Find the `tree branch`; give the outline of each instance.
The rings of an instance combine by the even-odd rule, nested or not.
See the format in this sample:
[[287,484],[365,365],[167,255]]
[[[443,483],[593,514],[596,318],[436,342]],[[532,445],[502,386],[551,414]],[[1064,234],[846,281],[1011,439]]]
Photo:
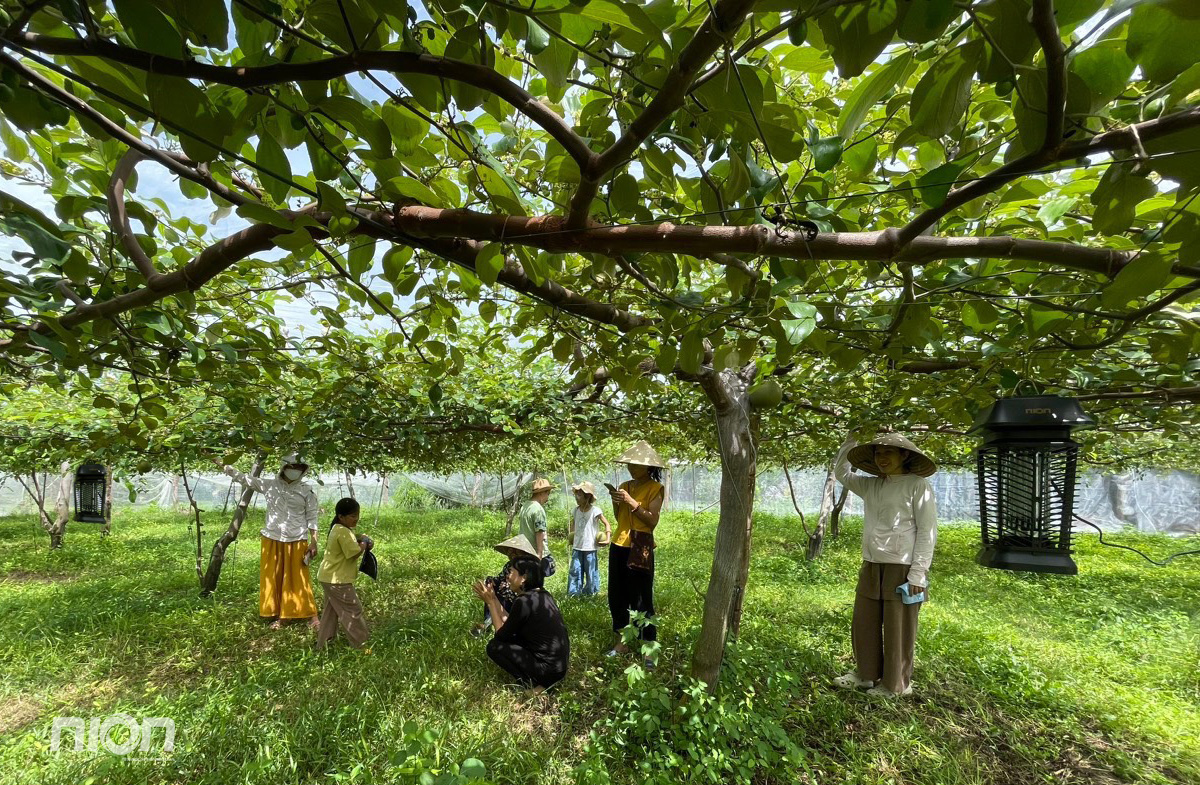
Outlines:
[[951,191],[942,205],[925,210],[899,231],[898,240],[900,247],[907,245],[942,218],[968,202],[998,190],[1003,185],[1057,163],[1087,156],[1127,149],[1136,150],[1145,140],[1158,138],[1200,125],[1200,107],[1191,107],[1170,115],[1099,134],[1087,140],[1059,145],[1052,149],[1042,149],[1020,157],[973,181]]
[[579,228],[586,225],[593,200],[605,175],[631,157],[633,153],[684,101],[696,73],[721,46],[727,44],[754,4],[754,0],[718,0],[711,13],[672,65],[658,92],[645,109],[627,127],[621,137],[602,153],[591,158],[586,166],[581,165],[581,181],[570,203],[567,221],[567,228]]
[[95,57],[121,63],[143,71],[247,88],[303,81],[326,81],[352,73],[371,70],[428,75],[472,85],[495,95],[510,104],[557,140],[583,169],[595,155],[564,119],[521,87],[491,68],[427,54],[395,51],[362,51],[301,63],[283,63],[253,67],[229,67],[167,57],[100,39],[80,40],[26,33],[17,38],[19,46],[44,53],[85,57]]
[[[399,207],[395,213],[396,228],[416,237],[452,237],[524,245],[554,252],[592,252],[614,256],[624,253],[681,253],[707,258],[719,254],[745,254],[806,260],[845,261],[885,260],[921,264],[943,259],[970,258],[1006,258],[1038,262],[1054,267],[1083,270],[1113,277],[1135,256],[1135,252],[1005,236],[983,237],[920,236],[902,250],[898,250],[895,229],[872,232],[823,233],[810,242],[793,233],[778,234],[765,226],[681,225],[670,223],[604,226],[595,225],[577,232],[565,228],[562,218],[551,216],[509,216],[417,206]],[[1200,267],[1178,264],[1171,268],[1176,275],[1200,279]]]
[[1041,45],[1046,62],[1047,79],[1046,132],[1042,147],[1042,151],[1052,151],[1062,143],[1065,120],[1067,79],[1064,48],[1056,21],[1053,0],[1033,0],[1032,23]]
[[161,285],[163,276],[155,267],[152,261],[138,242],[131,228],[124,199],[124,192],[127,181],[133,174],[138,163],[146,158],[145,154],[134,148],[130,148],[117,164],[110,179],[107,197],[111,229],[146,281],[148,287],[153,289]]

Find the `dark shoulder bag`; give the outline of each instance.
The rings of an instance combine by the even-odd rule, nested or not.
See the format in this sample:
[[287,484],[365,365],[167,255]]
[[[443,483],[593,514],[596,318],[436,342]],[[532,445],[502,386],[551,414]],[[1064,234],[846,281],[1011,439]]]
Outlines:
[[627,564],[629,568],[648,572],[654,569],[654,552],[655,544],[652,532],[645,532],[634,529],[630,531],[630,552]]

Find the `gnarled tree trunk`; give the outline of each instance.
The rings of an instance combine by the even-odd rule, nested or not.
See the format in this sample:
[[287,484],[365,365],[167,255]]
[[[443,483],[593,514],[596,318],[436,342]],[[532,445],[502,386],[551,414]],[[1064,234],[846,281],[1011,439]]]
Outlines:
[[848,492],[848,488],[843,486],[831,513],[829,530],[831,538],[836,539],[840,533],[840,517],[847,499]]
[[[236,541],[255,492],[250,487],[244,487],[232,520],[228,528],[214,544],[210,556],[208,567],[201,579],[201,596],[209,596],[215,591],[223,564],[226,550],[230,544]],[[252,469],[251,476],[259,477],[265,464],[265,456],[259,458]]]
[[55,505],[55,519],[52,526],[48,531],[51,541],[51,549],[62,547],[62,542],[70,515],[70,511],[72,491],[72,472],[70,463],[64,461],[60,467],[60,474],[58,478]]
[[728,371],[713,372],[702,377],[701,383],[714,407],[722,467],[719,520],[709,584],[706,592],[701,632],[692,654],[690,673],[715,690],[727,639],[738,634],[748,577],[754,505],[758,438],[758,415],[752,411],[746,392],[755,372],[752,365],[740,372]]
[[114,479],[112,466],[106,466],[105,492],[103,510],[104,522],[101,527],[100,532],[102,536],[107,536],[111,534]]

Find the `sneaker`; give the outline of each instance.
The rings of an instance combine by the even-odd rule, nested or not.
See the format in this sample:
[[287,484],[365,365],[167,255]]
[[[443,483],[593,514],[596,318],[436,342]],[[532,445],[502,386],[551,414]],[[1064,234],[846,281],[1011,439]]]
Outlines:
[[834,678],[832,683],[838,688],[852,690],[856,689],[873,688],[875,683],[871,680],[860,679],[855,671],[852,671]]
[[883,685],[879,685],[867,690],[867,694],[869,695],[891,699],[908,696],[912,694],[912,687],[911,684],[901,693],[894,692]]

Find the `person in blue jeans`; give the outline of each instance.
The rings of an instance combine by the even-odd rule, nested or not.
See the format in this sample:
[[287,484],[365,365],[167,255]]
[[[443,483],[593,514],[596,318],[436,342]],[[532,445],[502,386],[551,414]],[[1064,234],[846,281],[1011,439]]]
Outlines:
[[[568,595],[573,596],[591,596],[600,593],[600,583],[597,558],[597,544],[607,544],[611,539],[611,525],[595,503],[595,489],[592,483],[584,482],[572,487],[577,504],[572,513],[569,535],[572,545],[572,551],[568,576]],[[602,541],[598,536],[599,525],[602,521],[605,531]]]

